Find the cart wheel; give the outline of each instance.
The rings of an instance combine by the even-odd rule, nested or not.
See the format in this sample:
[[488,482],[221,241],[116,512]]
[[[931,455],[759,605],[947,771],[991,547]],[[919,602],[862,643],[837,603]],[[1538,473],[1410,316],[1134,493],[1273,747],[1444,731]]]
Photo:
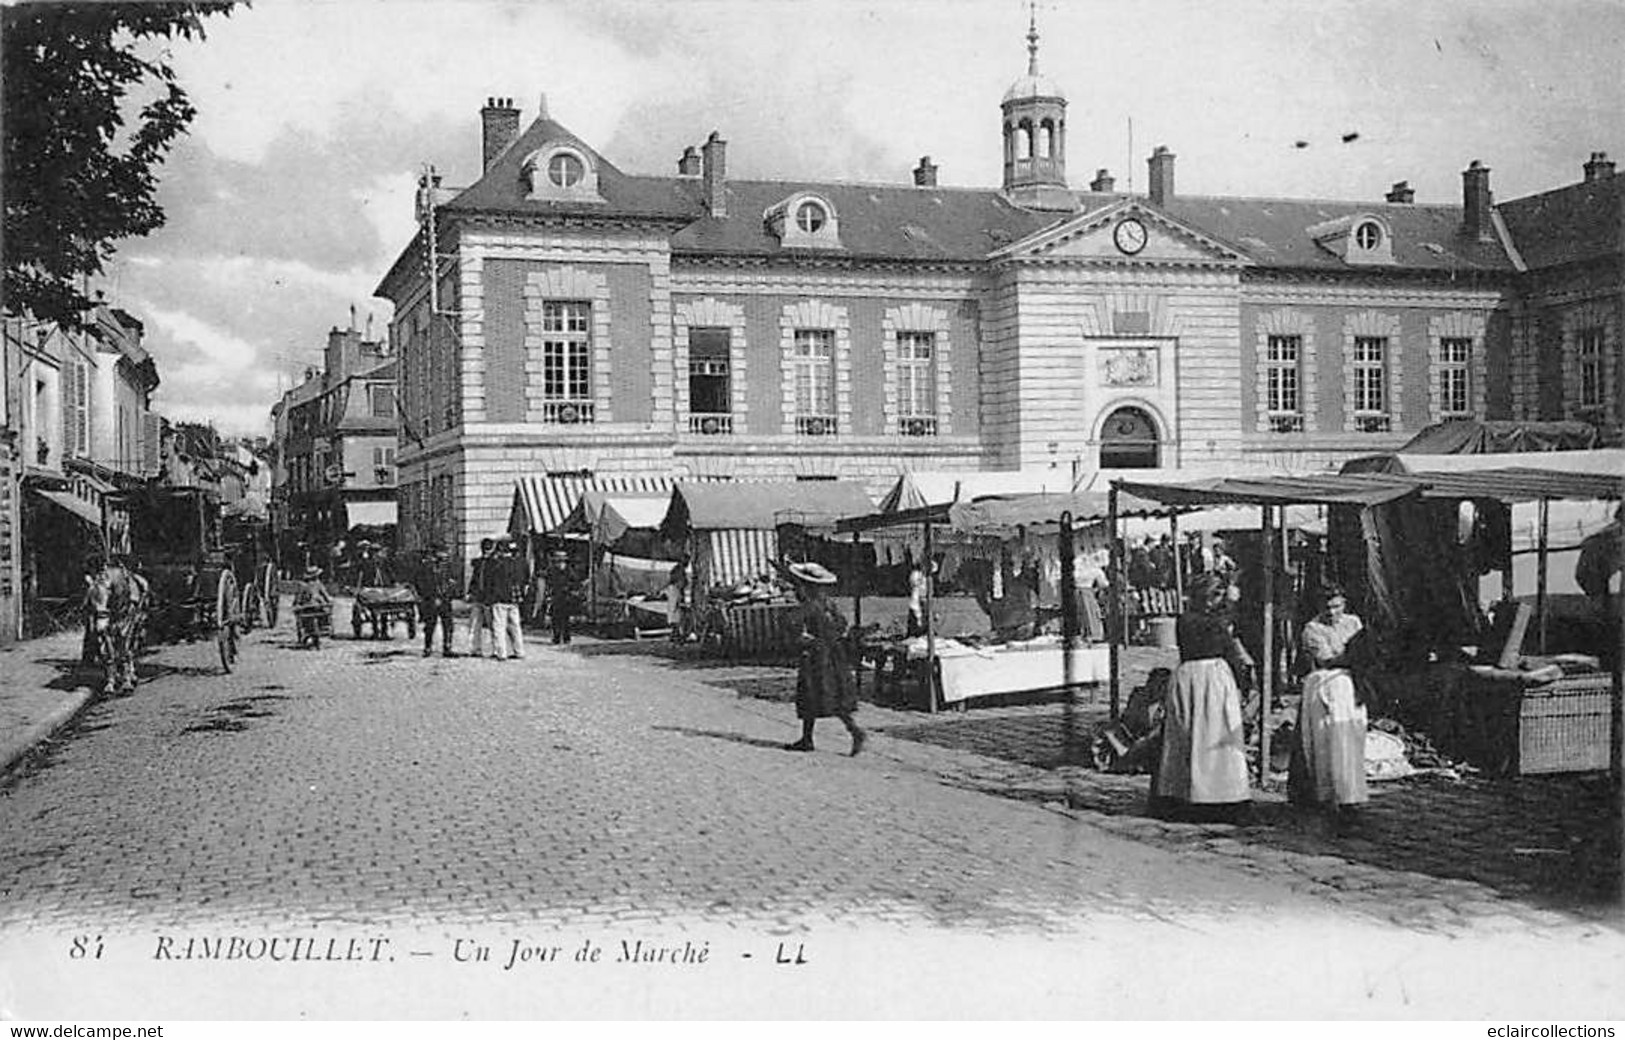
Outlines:
[[255,585],[250,584],[243,587],[240,599],[240,606],[238,614],[241,620],[241,625],[244,632],[252,631],[260,619],[261,611],[259,592]]
[[238,601],[235,577],[229,571],[221,574],[215,605],[216,642],[220,660],[224,671],[230,674],[237,656],[238,624],[237,605]]
[[267,629],[276,628],[279,615],[279,597],[276,567],[268,562],[262,569],[259,581],[264,622]]

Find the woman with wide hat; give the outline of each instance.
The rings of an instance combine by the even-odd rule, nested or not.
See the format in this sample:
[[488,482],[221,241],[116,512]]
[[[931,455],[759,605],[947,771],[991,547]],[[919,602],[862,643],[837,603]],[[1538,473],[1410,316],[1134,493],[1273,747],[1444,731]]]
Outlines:
[[818,563],[790,563],[779,569],[793,584],[800,602],[801,652],[797,675],[796,708],[802,727],[801,740],[785,746],[787,750],[810,752],[814,750],[813,734],[816,719],[833,716],[839,718],[852,738],[850,754],[859,755],[866,742],[866,734],[852,719],[858,705],[847,639],[848,624],[841,612],[827,597],[827,590],[836,583],[836,575]]
[[1229,584],[1221,575],[1201,574],[1192,583],[1188,608],[1175,624],[1180,660],[1165,698],[1163,747],[1152,787],[1152,808],[1155,813],[1199,819],[1237,820],[1245,817],[1250,801],[1240,684],[1249,681],[1252,663],[1223,610],[1228,600]]

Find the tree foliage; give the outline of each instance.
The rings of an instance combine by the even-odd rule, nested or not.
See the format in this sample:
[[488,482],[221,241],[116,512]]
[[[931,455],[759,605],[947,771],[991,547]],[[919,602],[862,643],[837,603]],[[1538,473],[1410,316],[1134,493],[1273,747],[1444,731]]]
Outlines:
[[86,3],[27,4],[3,9],[4,225],[4,293],[6,310],[77,328],[92,302],[82,291],[83,278],[99,274],[121,239],[145,235],[162,226],[165,216],[156,199],[158,167],[196,112],[175,74],[163,41],[202,39],[204,17],[229,11],[236,3]]

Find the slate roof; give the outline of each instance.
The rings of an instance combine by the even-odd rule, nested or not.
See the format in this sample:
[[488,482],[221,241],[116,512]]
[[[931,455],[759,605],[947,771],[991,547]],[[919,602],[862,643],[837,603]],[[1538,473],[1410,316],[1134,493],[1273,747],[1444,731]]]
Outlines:
[[[573,133],[551,119],[543,118],[535,120],[497,159],[477,182],[440,208],[444,213],[495,212],[525,215],[568,214],[583,215],[610,214],[616,217],[686,221],[702,214],[698,180],[690,178],[633,176],[622,172]],[[599,191],[605,203],[528,199],[521,170],[526,156],[548,142],[566,142],[589,156],[598,173]]]
[[1617,174],[1597,180],[1588,181],[1498,204],[1497,208],[1525,264],[1533,271],[1622,253],[1622,212],[1625,208],[1625,176]]
[[[543,117],[533,122],[477,182],[440,207],[446,214],[595,215],[670,223],[672,252],[677,256],[843,257],[902,262],[981,262],[991,253],[1061,221],[1130,196],[1075,191],[1076,214],[1016,207],[999,190],[783,180],[728,179],[726,186],[727,217],[711,218],[703,206],[701,177],[627,175],[559,123]],[[1263,267],[1336,271],[1511,272],[1515,263],[1497,238],[1486,241],[1462,233],[1462,207],[1354,201],[1195,196],[1175,196],[1160,208],[1170,217],[1212,237]],[[1615,177],[1502,203],[1498,207],[1515,245],[1531,269],[1619,253],[1625,178]],[[527,199],[521,173],[524,157],[549,141],[564,141],[588,155],[596,166],[603,203]],[[784,247],[763,221],[766,210],[802,192],[819,195],[835,207],[841,250]],[[1309,228],[1366,213],[1381,216],[1390,225],[1393,265],[1353,265],[1314,241]]]
[[[1213,236],[1265,267],[1304,268],[1323,270],[1421,269],[1435,271],[1512,270],[1513,264],[1498,241],[1485,242],[1462,233],[1462,208],[1458,206],[1230,197],[1176,196],[1161,207],[1166,213]],[[1321,246],[1308,234],[1308,229],[1332,220],[1371,213],[1388,221],[1395,265],[1353,265]]]
[[[1012,204],[999,192],[990,190],[793,181],[733,181],[726,183],[727,219],[704,216],[672,237],[673,253],[708,255],[829,255],[921,261],[981,261],[990,253],[1057,221],[1064,214],[1026,210]],[[786,249],[768,229],[762,215],[770,208],[803,191],[826,199],[836,212],[842,249]]]

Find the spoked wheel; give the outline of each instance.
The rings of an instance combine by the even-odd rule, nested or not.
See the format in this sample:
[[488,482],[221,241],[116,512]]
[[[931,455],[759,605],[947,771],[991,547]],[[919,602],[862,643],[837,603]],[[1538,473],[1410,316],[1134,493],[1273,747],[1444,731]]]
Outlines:
[[263,611],[258,587],[252,583],[243,587],[240,596],[240,608],[238,614],[244,632],[252,631],[255,626],[260,622]]
[[258,583],[261,590],[262,619],[266,628],[271,629],[276,627],[279,614],[279,598],[276,570],[274,564],[266,563],[261,570]]
[[237,588],[235,577],[230,571],[221,573],[216,598],[216,642],[223,669],[226,673],[230,673],[237,658],[239,627]]

